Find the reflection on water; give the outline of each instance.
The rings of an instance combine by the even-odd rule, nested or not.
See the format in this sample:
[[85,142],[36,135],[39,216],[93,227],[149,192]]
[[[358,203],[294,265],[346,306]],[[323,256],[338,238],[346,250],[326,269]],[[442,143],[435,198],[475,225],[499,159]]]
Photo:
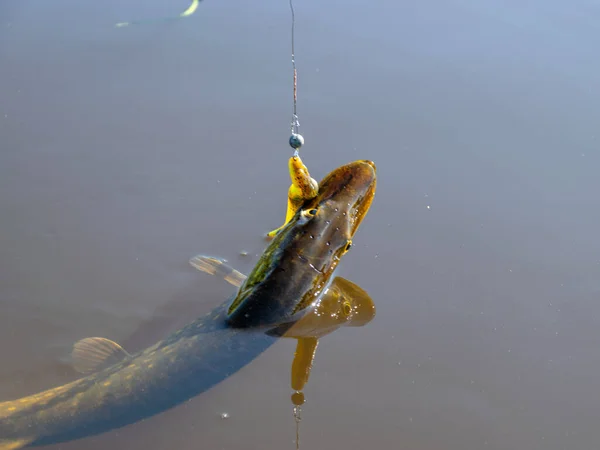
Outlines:
[[[599,6],[594,0],[448,0],[347,2],[296,0],[299,109],[305,141],[302,156],[315,178],[351,159],[370,158],[378,163],[381,179],[377,203],[340,274],[362,285],[377,301],[377,319],[359,332],[343,328],[325,338],[307,385],[302,438],[304,448],[409,448],[413,450],[586,450],[600,443],[600,341],[599,272],[600,236],[598,124],[600,120]],[[2,0],[0,10],[0,399],[16,398],[73,380],[75,375],[63,359],[76,341],[86,336],[107,336],[135,352],[186,323],[185,311],[206,314],[231,292],[188,269],[191,249],[226,258],[241,272],[248,273],[265,245],[260,236],[280,223],[289,180],[287,172],[290,101],[289,12],[288,1],[204,0],[190,19],[116,29],[118,21],[168,16],[188,6],[188,2],[122,0],[29,2]],[[227,450],[293,448],[294,421],[289,413],[289,364],[296,340],[280,339],[269,351],[203,395],[157,417],[99,437],[55,446],[51,450],[103,450],[111,447],[148,450],[213,448]],[[254,425],[257,418],[270,422],[268,434]],[[156,311],[153,322],[132,335]]]
[[[335,277],[328,288],[307,313],[299,320],[291,325],[283,323],[269,331],[268,335],[297,339],[297,344],[291,371],[291,386],[294,391],[301,392],[309,378],[318,343],[320,338],[333,332],[342,326],[361,327],[370,322],[375,316],[375,306],[370,296],[361,288],[347,279],[340,277]],[[189,260],[193,267],[205,272],[222,278],[229,283],[239,288],[245,280],[246,276],[230,266],[223,260],[217,258],[200,255]]]
[[[217,308],[202,319],[197,320],[140,354],[131,355],[118,344],[105,338],[86,338],[76,343],[73,352],[73,364],[77,371],[94,375],[46,391],[13,401],[0,403],[0,450],[11,450],[30,445],[45,445],[74,440],[105,432],[163,411],[217,384],[246,365],[271,345],[276,337],[292,338],[298,341],[292,365],[291,374],[295,418],[299,421],[299,408],[304,402],[303,390],[309,378],[319,339],[343,326],[363,326],[372,320],[375,314],[375,306],[367,293],[355,284],[341,277],[337,277],[300,320],[271,327],[264,336],[260,330],[241,331],[225,328],[221,325],[226,304]],[[246,277],[217,259],[199,256],[192,260],[194,266],[210,273],[223,275],[224,279],[239,288]],[[77,426],[68,425],[69,420],[75,422]],[[166,384],[158,379],[168,380]]]
[[176,20],[182,18],[189,17],[195,13],[199,5],[200,0],[192,0],[188,8],[179,14],[175,16],[171,16],[160,19],[154,19],[138,20],[126,22],[120,22],[114,25],[120,28],[129,26],[134,25],[149,24],[162,22],[172,20]]
[[[285,324],[270,331],[270,335],[296,339],[297,343],[291,368],[291,387],[293,392],[291,399],[294,406],[294,416],[297,425],[296,440],[296,445],[299,449],[299,426],[301,414],[301,407],[305,402],[304,388],[309,379],[320,338],[332,333],[342,326],[361,327],[369,323],[375,316],[375,306],[370,296],[361,288],[352,282],[341,277],[335,277],[327,290],[308,313],[289,328]],[[222,260],[216,258],[199,255],[190,261],[193,266],[200,270],[220,277],[236,287],[240,287],[246,276],[228,265]]]
[[196,257],[191,260],[192,266],[219,276],[239,288],[233,298],[142,351],[132,354],[114,341],[101,337],[84,338],[75,343],[72,354],[74,369],[89,376],[48,390],[14,400],[0,403],[0,450],[15,450],[23,447],[63,443],[116,430],[167,411],[210,389],[245,367],[275,343],[277,337],[292,337],[298,339],[298,351],[292,367],[298,397],[308,378],[319,338],[343,325],[362,326],[374,317],[374,304],[366,292],[354,284],[340,277],[332,278],[343,256],[349,251],[353,237],[370,208],[376,189],[376,168],[373,162],[357,161],[335,168],[318,185],[318,191],[310,196],[271,241],[249,276],[245,276],[214,258]]

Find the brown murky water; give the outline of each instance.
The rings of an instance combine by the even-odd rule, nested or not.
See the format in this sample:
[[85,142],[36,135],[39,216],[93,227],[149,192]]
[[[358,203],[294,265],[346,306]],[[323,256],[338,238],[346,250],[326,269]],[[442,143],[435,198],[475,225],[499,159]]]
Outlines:
[[[598,124],[600,117],[598,45],[600,16],[599,2],[441,0],[352,2],[303,0],[296,2],[300,129],[308,140],[302,155],[315,178],[350,160],[369,158],[378,164],[379,182],[376,200],[339,272],[368,290],[378,306],[378,317],[363,329],[342,329],[322,340],[307,391],[300,432],[303,449],[593,449],[600,440],[600,237]],[[108,337],[137,348],[152,343],[170,328],[214,307],[233,289],[188,267],[187,260],[197,253],[215,254],[247,273],[265,244],[261,235],[284,219],[290,107],[289,14],[287,1],[205,0],[191,19],[122,29],[110,27],[118,21],[173,14],[187,5],[159,1],[2,1],[0,7],[0,399],[12,399],[73,379],[66,357],[74,341],[91,334]],[[233,377],[182,406],[141,423],[97,437],[55,447],[63,449],[292,449],[295,433],[290,400],[289,370],[294,344],[282,341]]]

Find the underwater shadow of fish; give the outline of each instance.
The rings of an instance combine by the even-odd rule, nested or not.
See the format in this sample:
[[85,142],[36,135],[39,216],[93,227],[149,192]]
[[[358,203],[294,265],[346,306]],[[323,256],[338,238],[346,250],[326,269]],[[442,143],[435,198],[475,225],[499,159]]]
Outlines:
[[[224,289],[220,286],[207,285],[206,279],[199,279],[194,281],[183,290],[175,295],[165,303],[159,306],[152,312],[151,316],[140,323],[131,334],[122,340],[123,347],[135,352],[144,348],[161,339],[166,335],[187,324],[190,317],[199,317],[208,313],[222,302]],[[202,292],[202,299],[198,298],[198,292]]]
[[[190,317],[198,317],[205,314],[222,302],[224,289],[220,286],[207,285],[206,279],[193,281],[183,290],[155,309],[149,318],[144,319],[128,336],[120,340],[123,346],[133,352],[140,350],[163,338],[167,334],[188,323]],[[7,386],[13,385],[18,379],[17,391],[33,386],[42,389],[49,387],[48,380],[52,379],[51,383],[66,383],[81,375],[73,366],[71,358],[66,356],[57,358],[31,369],[3,370],[0,376],[0,384]],[[202,292],[202,298],[198,299],[198,292]],[[70,352],[70,348],[64,353]]]

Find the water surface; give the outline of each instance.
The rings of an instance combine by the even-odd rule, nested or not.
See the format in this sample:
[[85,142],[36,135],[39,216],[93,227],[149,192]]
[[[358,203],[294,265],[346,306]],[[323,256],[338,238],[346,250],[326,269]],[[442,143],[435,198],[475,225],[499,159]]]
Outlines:
[[[378,193],[339,273],[366,288],[378,306],[378,317],[364,329],[342,329],[322,340],[306,394],[301,433],[301,448],[361,448],[546,450],[594,448],[600,439],[600,355],[598,154],[600,3],[590,0],[556,1],[442,0],[353,2],[305,0],[296,2],[300,124],[307,142],[301,154],[316,179],[343,163],[368,157],[378,165]],[[169,2],[74,1],[28,2],[7,0],[0,4],[0,351],[0,399],[12,399],[74,378],[66,357],[74,340],[98,334],[140,349],[195,314],[206,312],[233,292],[231,288],[188,267],[187,260],[198,252],[221,256],[247,274],[265,245],[262,235],[282,222],[286,196],[289,122],[291,110],[290,17],[287,1],[204,0],[193,18],[115,30],[113,22],[173,14],[187,7]],[[55,447],[63,449],[197,449],[294,448],[295,432],[290,400],[289,367],[295,345],[286,341],[278,344],[230,379],[187,404],[138,424],[96,437]],[[152,318],[155,327],[137,329]]]

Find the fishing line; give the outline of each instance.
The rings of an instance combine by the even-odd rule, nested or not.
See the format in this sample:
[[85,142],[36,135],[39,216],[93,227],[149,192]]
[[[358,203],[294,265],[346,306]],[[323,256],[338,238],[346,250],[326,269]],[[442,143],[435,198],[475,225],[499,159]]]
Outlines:
[[295,57],[295,12],[293,4],[293,0],[289,0],[289,4],[290,8],[292,21],[291,22],[291,55],[293,71],[293,112],[291,124],[291,135],[289,139],[289,145],[295,150],[295,154],[297,154],[299,149],[304,143],[304,138],[299,133],[299,128],[300,124],[298,119],[297,110],[297,71]]
[[300,423],[302,419],[301,414],[301,407],[305,402],[304,394],[300,391],[296,391],[291,397],[292,402],[294,406],[293,411],[294,418],[296,426],[296,450],[299,450],[300,446],[299,447],[300,429]]
[[296,424],[296,450],[299,450],[299,436],[300,432],[299,429],[301,418],[301,411],[300,406],[295,406],[294,409],[294,416]]

